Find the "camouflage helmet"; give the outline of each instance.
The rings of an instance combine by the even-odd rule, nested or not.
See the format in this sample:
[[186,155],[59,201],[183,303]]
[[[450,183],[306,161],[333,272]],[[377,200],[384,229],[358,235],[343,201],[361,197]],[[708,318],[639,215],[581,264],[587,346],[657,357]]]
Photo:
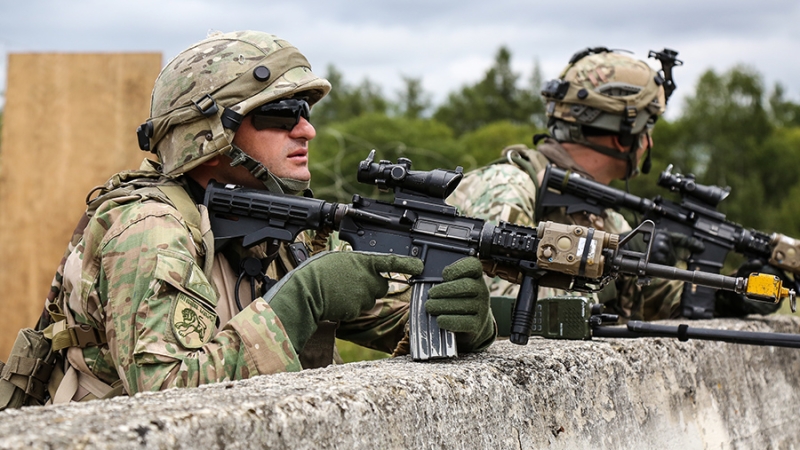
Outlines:
[[273,35],[255,31],[241,31],[228,33],[216,33],[180,53],[165,66],[156,80],[152,94],[150,118],[137,131],[140,148],[159,154],[163,174],[176,175],[184,173],[219,154],[231,151],[234,135],[244,116],[257,107],[276,99],[301,96],[312,106],[330,91],[332,85],[328,81],[315,75],[305,57],[292,44]]
[[665,110],[666,102],[663,78],[645,62],[601,47],[581,51],[575,54],[556,80],[549,81],[541,93],[547,102],[546,112],[550,127],[561,122],[563,126],[557,127],[553,137],[560,140],[573,140],[566,136],[557,136],[566,132],[574,137],[580,130],[581,125],[620,134],[638,135]]
[[[548,81],[541,92],[547,103],[548,131],[557,141],[578,143],[617,159],[626,160],[629,166],[626,179],[636,174],[636,152],[642,134],[648,132],[657,119],[665,110],[668,98],[675,89],[671,69],[683,63],[676,59],[677,52],[667,49],[660,52],[651,51],[648,56],[657,58],[661,62],[662,70],[657,72],[645,62],[603,47],[585,49],[574,54],[557,79]],[[591,134],[613,134],[618,136],[621,144],[631,150],[623,153],[613,148],[591,142],[585,138]],[[649,143],[642,172],[648,173],[650,166]]]

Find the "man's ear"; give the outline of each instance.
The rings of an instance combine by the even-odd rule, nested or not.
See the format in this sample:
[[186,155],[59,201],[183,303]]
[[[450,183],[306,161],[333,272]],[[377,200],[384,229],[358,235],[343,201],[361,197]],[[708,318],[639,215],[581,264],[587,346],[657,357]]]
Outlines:
[[221,159],[221,155],[218,155],[206,161],[186,172],[186,174],[198,183],[204,188],[207,186],[208,182],[216,176],[217,170],[215,167],[219,166]]
[[218,155],[200,164],[203,166],[211,167],[215,167],[219,165],[221,160],[221,155]]
[[613,147],[622,153],[627,153],[631,151],[631,145],[626,146],[621,143],[620,136],[618,135],[611,135]]

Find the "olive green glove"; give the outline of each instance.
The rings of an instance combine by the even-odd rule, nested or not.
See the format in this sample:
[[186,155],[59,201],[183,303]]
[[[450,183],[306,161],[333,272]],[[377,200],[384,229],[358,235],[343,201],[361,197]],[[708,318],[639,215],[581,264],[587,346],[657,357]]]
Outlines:
[[460,260],[446,267],[443,272],[443,282],[429,289],[429,299],[426,304],[426,311],[437,318],[438,325],[442,328],[456,333],[456,339],[459,351],[469,352],[481,350],[487,347],[494,341],[497,332],[495,322],[491,312],[489,291],[482,277],[483,271],[481,263],[477,258],[469,257]]
[[299,353],[311,335],[316,331],[318,322],[323,321],[345,321],[355,319],[363,311],[373,307],[377,299],[386,296],[388,289],[388,280],[380,273],[387,272],[394,272],[412,275],[420,274],[423,269],[423,262],[416,258],[393,255],[357,252],[325,252],[310,258],[290,272],[268,291],[264,297],[280,320],[295,349]]

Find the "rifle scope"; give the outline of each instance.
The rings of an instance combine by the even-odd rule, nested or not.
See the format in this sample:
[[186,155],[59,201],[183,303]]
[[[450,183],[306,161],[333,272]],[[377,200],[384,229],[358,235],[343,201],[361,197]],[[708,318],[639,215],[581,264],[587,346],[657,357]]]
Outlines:
[[674,192],[679,192],[682,198],[686,198],[693,199],[714,208],[729,195],[731,189],[728,187],[723,188],[716,186],[709,186],[696,183],[694,175],[690,174],[685,176],[678,173],[671,173],[672,166],[671,164],[660,174],[658,185],[666,188]]
[[455,171],[440,169],[436,169],[429,171],[411,171],[411,159],[399,157],[396,164],[383,160],[377,163],[374,162],[375,150],[373,149],[365,160],[361,161],[358,169],[357,178],[359,182],[378,186],[380,190],[399,189],[408,193],[431,197],[439,199],[445,199],[453,192],[460,182],[463,176],[463,168],[458,166]]

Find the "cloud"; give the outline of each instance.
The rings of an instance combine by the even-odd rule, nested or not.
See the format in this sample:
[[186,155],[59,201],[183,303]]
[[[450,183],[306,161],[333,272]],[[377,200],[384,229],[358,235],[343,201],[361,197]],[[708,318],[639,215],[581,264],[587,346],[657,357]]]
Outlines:
[[[304,2],[254,2],[242,0],[104,1],[61,2],[53,0],[33,0],[22,2],[4,2],[0,7],[0,56],[10,52],[55,51],[161,51],[166,61],[192,43],[204,38],[209,30],[259,29],[277,34],[295,44],[306,54],[316,70],[323,73],[326,66],[333,63],[352,84],[369,77],[391,95],[402,87],[402,75],[423,79],[423,87],[434,94],[434,101],[442,101],[447,94],[482,77],[501,45],[511,50],[513,67],[526,79],[538,60],[545,78],[555,77],[575,50],[596,45],[633,50],[636,57],[645,58],[649,49],[675,48],[686,64],[675,71],[678,99],[690,93],[699,76],[710,67],[721,73],[737,64],[748,64],[763,74],[768,86],[781,81],[789,98],[800,98],[800,79],[788,76],[797,72],[799,62],[791,56],[800,43],[800,4],[794,0],[764,0],[757,3],[739,0],[680,0],[644,3],[631,0],[612,0],[588,4],[583,1],[533,2],[521,0],[495,0],[490,2],[470,0],[379,2],[372,0],[308,0]],[[6,58],[0,58],[0,90],[5,86]]]

